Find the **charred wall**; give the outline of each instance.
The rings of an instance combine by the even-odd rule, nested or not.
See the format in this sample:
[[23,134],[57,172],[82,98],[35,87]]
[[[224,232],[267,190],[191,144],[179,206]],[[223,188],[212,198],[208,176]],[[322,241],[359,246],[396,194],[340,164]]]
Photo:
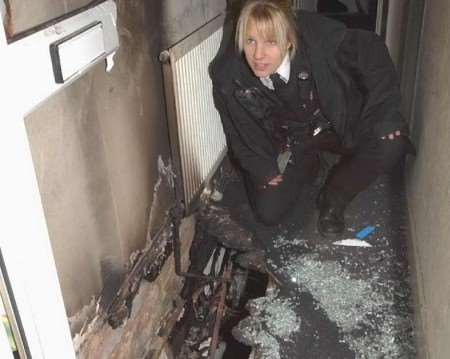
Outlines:
[[[149,222],[151,232],[156,231],[172,199],[172,189],[161,180],[161,163],[168,165],[170,161],[167,129],[165,116],[161,70],[159,65],[161,3],[137,1],[118,1],[118,23],[121,46],[115,58],[116,64],[111,73],[105,73],[104,64],[99,64],[80,79],[52,98],[27,116],[26,123],[51,241],[68,315],[72,315],[89,302],[106,285],[116,285],[131,253],[144,246]],[[51,1],[40,1],[43,10],[51,6]]]
[[[68,316],[71,320],[73,335],[82,330],[83,336],[76,335],[75,343],[82,358],[137,358],[149,352],[150,339],[156,332],[162,318],[170,309],[183,281],[173,273],[173,258],[166,262],[156,283],[144,283],[135,299],[130,319],[116,331],[103,322],[96,322],[95,304],[98,297],[105,293],[110,296],[120,287],[127,274],[129,258],[142,249],[150,247],[155,234],[162,227],[167,211],[175,201],[171,180],[171,162],[161,67],[158,58],[160,52],[183,38],[225,10],[226,0],[167,1],[118,0],[118,26],[120,45],[112,72],[106,73],[102,64],[97,65],[82,77],[31,112],[25,120],[52,247]],[[86,2],[64,1],[57,4],[51,0],[41,0],[33,3],[37,16],[31,11],[21,11],[23,4],[18,1],[11,2],[16,33],[83,6]]]

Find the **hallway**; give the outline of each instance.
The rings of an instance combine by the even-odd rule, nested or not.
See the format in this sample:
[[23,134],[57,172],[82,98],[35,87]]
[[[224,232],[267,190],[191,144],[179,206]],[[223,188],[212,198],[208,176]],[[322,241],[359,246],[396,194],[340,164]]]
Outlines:
[[[418,152],[393,174],[380,178],[346,210],[346,231],[340,240],[360,246],[336,245],[318,235],[316,199],[320,184],[316,183],[305,192],[299,205],[282,224],[270,229],[255,222],[239,175],[231,170],[226,158],[227,145],[220,117],[214,105],[208,66],[217,54],[233,41],[233,20],[244,0],[60,0],[0,0],[3,28],[0,32],[1,151],[0,206],[3,233],[0,237],[0,301],[4,306],[4,330],[0,330],[0,358],[77,359],[286,359],[448,359],[450,351],[450,239],[450,160],[449,32],[450,2],[417,0],[285,0],[296,9],[318,11],[318,4],[328,17],[377,33],[384,39],[397,70],[402,97],[401,114],[408,123],[410,138]],[[202,280],[183,275],[190,271],[202,276]],[[173,244],[178,240],[178,258]]]

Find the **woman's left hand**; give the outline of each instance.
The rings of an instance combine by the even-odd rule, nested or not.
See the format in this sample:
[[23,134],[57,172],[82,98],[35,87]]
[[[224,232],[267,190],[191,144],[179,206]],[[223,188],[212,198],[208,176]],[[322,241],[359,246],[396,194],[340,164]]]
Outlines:
[[283,178],[281,174],[278,175],[270,180],[267,184],[267,185],[272,186],[277,186],[282,182]]
[[382,136],[381,139],[386,140],[386,139],[393,140],[396,138],[401,136],[401,132],[398,130],[397,130],[393,132],[388,134],[389,135]]

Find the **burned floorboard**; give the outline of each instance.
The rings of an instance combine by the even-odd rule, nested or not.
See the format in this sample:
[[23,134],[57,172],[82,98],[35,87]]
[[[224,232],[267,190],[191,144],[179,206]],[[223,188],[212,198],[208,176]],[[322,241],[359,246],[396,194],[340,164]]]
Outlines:
[[367,190],[356,198],[346,212],[347,230],[340,239],[354,238],[356,232],[369,225],[374,226],[376,230],[365,239],[373,246],[369,248],[335,246],[331,242],[321,238],[316,229],[317,212],[314,205],[318,186],[312,186],[303,194],[299,204],[285,221],[276,227],[268,228],[257,223],[250,210],[242,183],[236,178],[221,185],[225,196],[219,205],[229,210],[233,218],[243,227],[255,233],[260,246],[264,249],[269,267],[282,284],[265,296],[248,302],[249,315],[233,328],[233,335],[240,341],[255,348],[255,358],[280,358],[349,359],[353,358],[372,359],[383,358],[410,359],[415,358],[413,327],[413,314],[410,303],[410,292],[406,245],[407,222],[405,201],[400,173],[382,177]]

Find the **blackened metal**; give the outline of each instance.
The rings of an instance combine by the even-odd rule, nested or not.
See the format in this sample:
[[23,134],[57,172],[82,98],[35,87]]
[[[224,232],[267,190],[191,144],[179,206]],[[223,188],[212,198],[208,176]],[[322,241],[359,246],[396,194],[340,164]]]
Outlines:
[[171,153],[171,158],[176,176],[175,177],[175,186],[174,190],[175,194],[177,211],[181,211],[182,215],[186,215],[185,196],[182,184],[183,184],[183,175],[181,161],[181,157],[179,135],[177,123],[176,104],[174,82],[174,77],[170,59],[162,63],[162,69],[164,81],[163,82],[164,89],[166,114],[169,137],[169,142]]
[[219,333],[225,309],[225,300],[227,292],[228,286],[226,282],[231,280],[232,263],[230,258],[229,259],[224,272],[222,276],[223,280],[221,285],[219,303],[216,313],[216,320],[214,326],[213,334],[210,347],[209,358],[214,359],[216,353],[217,347],[219,340]]

